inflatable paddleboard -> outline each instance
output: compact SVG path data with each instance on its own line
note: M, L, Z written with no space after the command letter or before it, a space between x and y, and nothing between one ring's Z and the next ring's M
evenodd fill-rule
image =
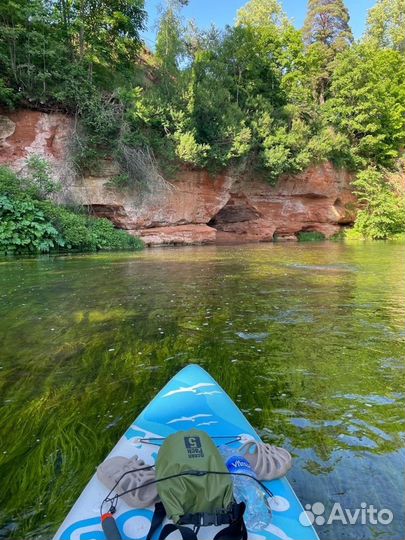
M260 439L248 421L226 393L208 373L197 365L189 365L180 371L158 394L128 429L111 452L108 457L119 456L130 457L137 455L148 464L153 464L157 457L159 447L139 439L164 438L180 430L195 428L206 431L218 445L228 442L224 437L235 437ZM264 530L249 530L249 538L280 540L319 540L288 480L283 478L265 483L274 495L271 504L273 512L270 525ZM100 518L100 506L109 491L94 475L80 496L55 535L54 540L105 540ZM126 540L140 540L145 538L149 530L154 508L146 509L133 509L120 499L114 516L122 538ZM213 538L220 528L212 527L204 528L199 533L200 538ZM236 448L242 444L239 440L230 444ZM170 538L177 538L176 532Z

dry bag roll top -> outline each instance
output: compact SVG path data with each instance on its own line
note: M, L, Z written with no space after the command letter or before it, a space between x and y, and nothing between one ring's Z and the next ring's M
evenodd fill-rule
M168 437L160 448L156 465L157 490L166 510L167 515L176 523L185 515L195 513L211 513L229 509L233 502L233 496L232 481L222 457L214 443L207 433L196 429L186 431L180 431ZM204 471L218 472L223 474L188 475L180 476L167 480L162 479L189 471Z
M180 431L168 437L161 446L156 463L156 472L157 490L162 502L156 504L151 527L146 540L151 540L167 515L174 522L164 526L158 540L162 540L175 530L179 531L183 539L192 540L198 539L196 533L201 526L228 525L214 536L216 540L247 540L247 533L243 518L245 503L237 504L234 499L232 479L220 453L208 433L195 429L187 431ZM193 530L184 525L194 525Z

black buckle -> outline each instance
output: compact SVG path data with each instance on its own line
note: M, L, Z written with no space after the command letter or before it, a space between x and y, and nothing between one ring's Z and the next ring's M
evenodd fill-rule
M217 514L207 513L202 513L201 517L201 521L200 525L205 527L213 525L218 526L218 516Z
M193 525L198 527L219 526L235 521L239 518L239 513L238 508L233 508L227 512L210 513L202 512L203 513L188 514L181 517L179 521L180 524L189 525Z
M202 526L208 526L213 525L218 526L225 525L229 525L231 522L236 521L239 516L238 512L235 518L233 512L227 511L229 512L220 512L212 514L206 513L202 514Z

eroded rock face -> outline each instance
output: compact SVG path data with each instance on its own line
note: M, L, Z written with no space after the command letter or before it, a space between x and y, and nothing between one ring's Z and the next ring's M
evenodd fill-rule
M251 222L259 229L267 227L265 234L267 238L270 229L276 238L290 240L301 231L318 231L329 237L338 232L343 224L353 223L355 216L355 199L351 190L351 176L345 171L335 169L330 162L312 167L300 175L282 178L274 187L262 182L256 181L252 182L242 179L233 188L239 196L242 192L250 204L258 213L258 219ZM221 227L223 231L234 232L234 227L230 222ZM241 221L235 227L245 229ZM250 227L245 231L249 234Z
M282 178L275 187L264 181L238 177L229 172L213 176L204 171L182 170L175 179L170 179L173 188L156 190L152 185L149 193L135 188L122 190L112 189L109 182L118 172L116 164L109 159L99 161L98 168L85 178L72 178L64 181L63 202L86 205L96 216L109 218L117 227L128 230L132 234L141 236L148 245L254 241L295 240L300 231L319 231L329 237L340 230L342 225L352 224L355 216L355 199L350 188L351 177L347 172L337 170L329 163L313 166L302 174ZM48 114L30 111L19 111L14 113L3 113L0 117L0 163L8 164L16 170L22 170L29 154L36 153L45 156L57 169L62 170L68 158L68 149L73 127L73 120L61 114Z
M73 119L58 113L50 114L34 111L20 110L13 112L0 111L0 164L6 164L18 171L23 169L30 154L36 154L44 156L56 167L62 165L67 158L68 146L72 136L73 128Z
M140 192L135 189L116 190L109 188L108 181L111 177L99 175L85 178L72 186L71 195L74 200L80 203L91 207L96 215L110 218L120 228L132 230L192 224L207 224L226 204L230 196L229 190L233 182L232 176L223 175L212 178L205 172L190 172L182 171L175 180L170 180L173 188L161 191L145 192ZM105 216L106 211L112 216Z
M172 182L174 190L140 196L130 191L117 192L106 189L106 179L95 177L83 179L81 185L74 187L74 199L91 207L96 215L109 218L118 226L139 235L150 245L170 243L203 243L202 230L208 235L208 240L222 242L289 240L295 240L300 231L318 231L329 237L340 231L342 225L351 224L354 219L355 200L350 189L350 175L343 171L338 171L329 163L312 168L301 175L284 178L274 187L265 182L233 177L230 173L212 177L208 173L199 171L182 171ZM188 225L186 235L179 227ZM199 225L209 225L204 229L195 228Z
M318 231L329 237L338 232L342 225L353 223L355 199L350 189L350 175L343 171L337 171L331 164L327 163L312 168L301 175L284 178L274 187L265 182L236 178L229 173L212 177L205 171L182 171L172 183L175 189L158 193L139 196L135 192L110 190L106 185L107 178L100 176L84 178L73 189L75 200L87 205L100 217L108 217L119 227L140 235L149 244L170 243L170 234L180 230L173 228L185 225L207 225L216 233L218 242L252 241L293 240L300 231ZM193 242L191 232L184 236L184 243ZM190 228L196 231L195 243L202 243L196 228ZM173 236L173 243L182 243L178 239ZM164 227L169 229L163 234ZM150 229L155 229L154 235Z
M188 224L190 225L180 225L174 226L156 227L145 229L139 229L135 231L128 231L132 234L141 237L147 246L174 245L190 245L215 243L217 234L215 229L206 225Z

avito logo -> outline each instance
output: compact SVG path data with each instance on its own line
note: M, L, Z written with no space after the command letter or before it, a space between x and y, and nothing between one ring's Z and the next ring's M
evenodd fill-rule
M304 505L306 510L299 515L299 522L304 526L309 526L314 524L321 526L326 524L329 525L335 522L339 522L343 525L367 524L376 525L376 524L389 525L392 521L394 516L391 510L384 508L379 510L372 505L367 505L367 502L362 502L359 508L344 508L339 502L334 504L329 514L325 516L325 507L323 503L319 502Z

